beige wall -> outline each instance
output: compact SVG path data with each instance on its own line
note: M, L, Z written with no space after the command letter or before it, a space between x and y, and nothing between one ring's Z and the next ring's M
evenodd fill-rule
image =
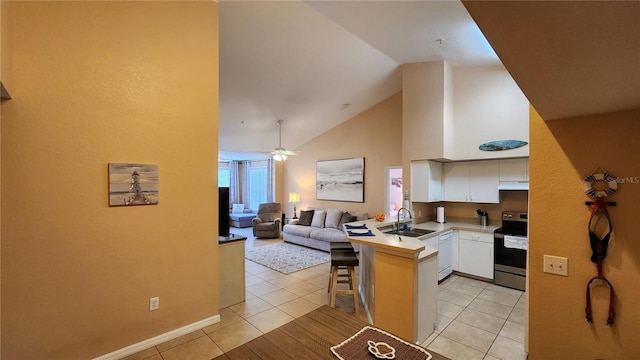
M640 277L640 247L638 222L640 191L640 183L635 182L619 184L618 192L610 199L617 202L617 206L609 208L614 231L604 265L604 274L616 288L616 324L611 328L605 325L608 307L608 287L596 286L592 292L594 323L590 325L585 321L585 292L587 281L596 274L596 266L588 260L591 255L588 234L589 208L583 203L588 199L583 190L583 179L599 166L617 177L638 179L640 175L640 143L638 139L640 110L544 122L533 110L531 118L529 257L529 319L530 359L634 359L640 357L640 344L638 340ZM543 254L569 257L568 278L542 273Z
M2 359L85 359L98 356L218 314L217 263L217 184L218 50L218 3L211 2L17 2L13 4L14 57L11 92L13 99L2 104L2 149ZM108 207L107 163L112 162L140 162L160 165L160 203L154 206ZM149 297L160 296L160 310L148 312Z
M385 178L385 166L402 165L402 94L398 93L308 142L296 150L301 150L301 154L287 158L284 166L285 176L284 193L296 191L301 193L301 202L297 206L297 210L311 208L333 208L354 211L367 211L371 217L376 212L386 213ZM320 160L345 159L346 158L365 157L365 178L364 203L316 200L315 182L316 162ZM293 206L288 201L288 195L284 197L283 210L290 217L293 213Z

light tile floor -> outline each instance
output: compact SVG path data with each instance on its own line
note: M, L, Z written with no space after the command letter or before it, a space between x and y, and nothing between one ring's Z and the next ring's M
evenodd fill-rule
M209 360L311 311L329 302L328 286L330 265L326 263L287 275L246 260L246 301L220 310L220 322L127 357L126 360L170 360L174 359ZM524 348L524 297L521 291L500 287L489 283L454 275L439 284L438 328L422 345L454 360L493 359L515 360L526 359ZM247 236L246 247L260 246L283 241L279 239L267 240L254 240L250 228L239 229L232 227L232 232ZM339 295L335 305L339 310L354 314L352 298L348 295ZM360 318L367 321L361 304Z

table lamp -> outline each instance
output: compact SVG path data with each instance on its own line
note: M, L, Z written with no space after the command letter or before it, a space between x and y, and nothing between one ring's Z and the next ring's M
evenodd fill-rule
M289 195L289 202L294 204L294 215L293 219L297 219L296 203L299 203L300 201L300 194L297 192L290 192Z

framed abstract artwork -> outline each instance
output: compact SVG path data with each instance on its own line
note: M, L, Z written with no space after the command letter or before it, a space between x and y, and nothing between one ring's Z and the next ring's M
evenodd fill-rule
M316 198L319 200L329 200L351 202L364 202L364 157L334 160L317 161L316 178Z

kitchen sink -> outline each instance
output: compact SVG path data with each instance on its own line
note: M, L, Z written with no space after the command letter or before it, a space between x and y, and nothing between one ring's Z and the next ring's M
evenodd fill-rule
M398 230L395 229L389 230L382 232L385 234L394 235L398 235L410 237L418 237L434 232L434 230L430 230L417 228L408 228L404 229Z

